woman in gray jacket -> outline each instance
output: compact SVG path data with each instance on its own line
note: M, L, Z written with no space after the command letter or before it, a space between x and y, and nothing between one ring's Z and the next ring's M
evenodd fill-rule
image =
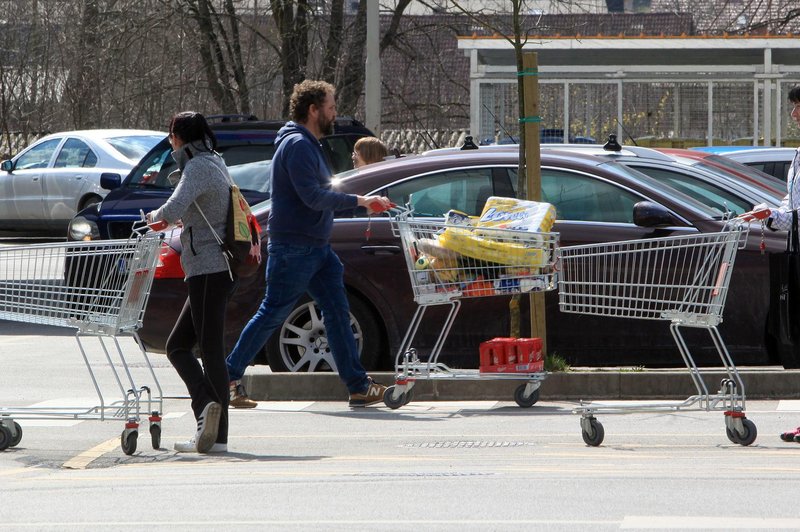
M225 361L226 353L223 334L226 306L234 287L234 280L215 234L224 240L230 199L229 185L231 180L224 162L216 152L216 139L203 115L195 112L180 112L171 119L169 138L181 175L175 190L163 206L147 215L149 222L165 221L171 224L181 222L183 227L181 263L186 275L188 298L166 343L167 356L186 385L191 398L191 406L197 421L197 432L189 441L175 443L176 452L227 452L229 382ZM199 346L201 365L192 351L194 344Z

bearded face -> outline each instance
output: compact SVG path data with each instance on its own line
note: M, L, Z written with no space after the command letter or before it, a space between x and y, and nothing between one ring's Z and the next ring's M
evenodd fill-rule
M320 132L324 135L329 135L333 134L334 130L335 115L332 117L326 116L325 113L320 113L318 116L318 125Z

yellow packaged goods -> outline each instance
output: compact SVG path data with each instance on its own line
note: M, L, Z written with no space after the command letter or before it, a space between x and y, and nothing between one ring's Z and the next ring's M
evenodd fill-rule
M552 228L556 218L556 209L552 204L504 197L489 197L487 200L479 220L475 223L475 227L486 227L531 232L549 232Z
M556 212L554 206L550 204L502 197L489 197L480 218L471 220L472 226L462 222L459 227L449 225L445 231L439 235L438 244L442 247L471 258L511 266L524 266L538 268L546 266L550 257L544 245L544 240L538 233L549 232L555 222ZM510 234L505 231L518 231L520 234Z
M489 234L481 235L476 234L474 229L449 227L439 236L439 244L443 247L472 258L504 265L519 266L528 266L537 268L546 266L549 257L547 251L539 247L529 247L523 242L510 241L493 238Z

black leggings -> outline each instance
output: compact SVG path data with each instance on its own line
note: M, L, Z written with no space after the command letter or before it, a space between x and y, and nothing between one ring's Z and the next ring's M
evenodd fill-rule
M187 281L189 294L178 319L166 343L167 356L186 386L191 398L191 406L196 419L209 402L214 401L222 405L223 411L220 421L217 443L227 443L228 423L229 381L225 358L224 328L226 305L236 285L231 280L228 271L191 277ZM198 344L202 366L191 349Z

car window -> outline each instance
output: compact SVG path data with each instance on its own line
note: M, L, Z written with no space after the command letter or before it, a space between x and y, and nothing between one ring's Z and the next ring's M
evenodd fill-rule
M68 138L63 145L54 164L54 168L70 168L93 167L97 165L97 157L88 145L84 142L78 139L72 138Z
M239 146L219 147L218 149L225 160L232 177L241 190L268 192L270 181L270 161L262 158L268 154L269 160L272 154L271 147L263 146ZM127 186L163 189L172 189L173 185L169 182L168 177L171 172L177 169L177 165L171 155L171 149L167 147L150 153L135 170Z
M543 167L541 171L542 189L541 201L555 205L557 213L557 219L562 220L607 222L612 223L633 223L633 206L643 198L606 181L589 176L552 168ZM510 169L509 173L514 183L516 183L517 169Z
M487 198L493 195L492 176L492 168L472 169L449 171L428 175L401 182L396 185L388 187L386 194L389 199L399 205L406 205L410 198L416 216L427 217L441 217L451 209L459 210L470 215L480 215Z
M738 196L719 186L679 172L651 167L637 167L637 169L689 196L720 212L732 212L737 215L747 211L753 207L752 203Z
M625 223L633 223L633 206L643 199L611 183L585 175L543 167L541 176L542 182L542 201L553 204L556 208L558 220L564 220Z
M324 137L321 141L324 150L331 164L334 173L338 173L353 168L352 155L354 143L362 135L349 135L337 134Z
M61 139L52 139L47 141L37 144L21 155L15 162L15 169L19 170L45 168L47 167L56 149L61 141Z
M134 136L129 136L109 137L104 139L115 148L120 154L134 162L138 162L143 157L160 141L164 138L163 136L149 135L138 135Z
M223 156L227 166L231 166L268 160L272 159L275 149L275 145L254 144L256 145L221 145L217 148L217 152Z

